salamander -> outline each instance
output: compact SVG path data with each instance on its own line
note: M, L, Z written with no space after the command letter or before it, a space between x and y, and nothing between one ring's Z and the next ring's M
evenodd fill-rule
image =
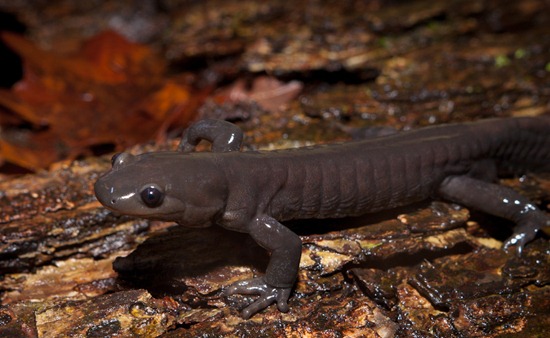
M432 198L446 200L516 222L514 233L504 244L504 249L520 254L525 244L533 240L541 226L550 225L550 218L525 197L511 189L497 184L496 179L501 175L512 175L533 171L550 172L550 116L482 120L475 122L451 124L421 128L357 142L274 151L240 151L243 135L239 128L228 122L217 120L202 120L188 128L177 151L154 152L137 155L119 153L112 157L112 169L98 179L94 187L98 201L109 209L122 214L172 222L191 227L206 227L215 224L231 230L247 233L271 254L265 275L236 283L226 289L226 294L254 294L260 297L241 312L245 319L274 303L282 313L289 310L288 301L297 276L301 252L301 238L280 222L292 219L331 218L354 216L405 205ZM203 139L212 142L212 151L195 152L195 146Z

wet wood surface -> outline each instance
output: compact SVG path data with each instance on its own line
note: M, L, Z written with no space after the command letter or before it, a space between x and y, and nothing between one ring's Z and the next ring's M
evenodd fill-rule
M35 173L14 177L5 174L0 182L0 337L179 337L258 336L367 337L542 337L549 329L550 273L548 237L544 235L528 245L522 258L505 254L500 247L511 231L510 223L438 200L352 219L295 221L287 224L300 235L304 244L298 279L288 313L280 313L273 306L245 321L238 314L254 297L223 295L223 289L234 282L262 273L269 256L247 236L217 228L190 230L170 224L115 215L100 206L91 189L97 177L110 168L110 154L63 161ZM235 122L246 131L245 149L276 149L364 138L387 127L405 130L435 124L499 116L533 116L550 113L550 32L545 24L550 19L549 2L532 0L520 2L463 0L438 3L427 1L398 2L339 2L165 1L162 8L141 8L145 21L155 23L146 35L132 36L131 23L121 29L129 39L163 50L163 56L172 72L194 72L197 87L214 88L196 111L194 118L223 118ZM86 16L79 6L64 4L63 11L36 7L24 10L13 4L1 4L1 9L15 13L29 26L28 38L43 48L59 46L64 37L85 34L69 21L86 18L90 32L104 30L109 13L136 5L131 1L97 7L100 14ZM550 174L529 174L500 181L524 194L548 213L550 200ZM176 128L165 138L129 148L133 153L176 148ZM70 13L53 24L55 13Z

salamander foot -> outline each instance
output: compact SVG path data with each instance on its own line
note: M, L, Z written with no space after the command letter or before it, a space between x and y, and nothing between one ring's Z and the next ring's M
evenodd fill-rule
M241 314L243 318L248 319L253 315L268 307L271 304L276 303L279 311L284 312L288 312L289 308L288 303L292 288L290 287L274 287L267 284L262 276L253 279L241 281L235 283L224 291L227 296L235 294L260 295L260 297L255 301L244 309Z
M524 246L535 238L540 229L545 226L550 226L550 219L545 214L538 210L535 212L531 213L529 219L518 223L515 228L512 236L511 236L504 242L503 249L508 252L515 252L516 256L521 256Z

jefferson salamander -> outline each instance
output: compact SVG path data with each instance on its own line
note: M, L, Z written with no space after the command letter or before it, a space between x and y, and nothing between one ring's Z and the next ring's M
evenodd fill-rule
M147 153L135 156L128 153L113 155L112 169L95 182L95 195L106 208L120 213L151 219L170 221L189 227L205 227L215 224L231 230L247 233L260 245L272 254L264 276L235 283L226 290L227 294L258 294L259 298L242 311L245 319L276 302L279 311L288 312L288 300L297 275L301 252L301 238L279 222L292 219L331 218L353 216L409 204L431 198L447 200L513 221L517 225L513 234L504 244L504 248L520 254L524 245L533 239L540 228L550 224L550 218L527 199L511 189L495 183L498 176L537 171L550 172L550 116L482 120L478 122L433 126L358 142L266 152L240 152L243 132L233 124L217 120L203 120L188 128L177 151ZM202 138L212 143L212 152L193 152L195 146Z

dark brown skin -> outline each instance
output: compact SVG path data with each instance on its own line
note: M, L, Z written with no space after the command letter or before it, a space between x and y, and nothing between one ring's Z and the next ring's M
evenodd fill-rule
M177 152L148 153L136 156L124 153L113 156L113 168L95 183L95 195L105 207L122 214L175 222L185 226L202 227L216 224L235 231L249 233L255 241L272 254L265 276L236 283L227 290L227 294L256 294L261 297L243 311L243 317L248 318L273 303L283 312L288 311L288 300L297 275L301 252L301 239L279 222L290 219L327 218L353 216L409 204L431 198L440 198L514 221L517 225L514 234L503 244L506 250L513 248L520 255L525 244L532 240L541 226L550 225L550 218L524 197L512 190L494 183L499 174L516 174L531 171L550 171L550 117L483 120L479 122L436 126L353 143L268 152L239 152L243 132L230 123L214 120L203 120L189 128ZM201 138L213 142L212 152L193 153L194 147Z

